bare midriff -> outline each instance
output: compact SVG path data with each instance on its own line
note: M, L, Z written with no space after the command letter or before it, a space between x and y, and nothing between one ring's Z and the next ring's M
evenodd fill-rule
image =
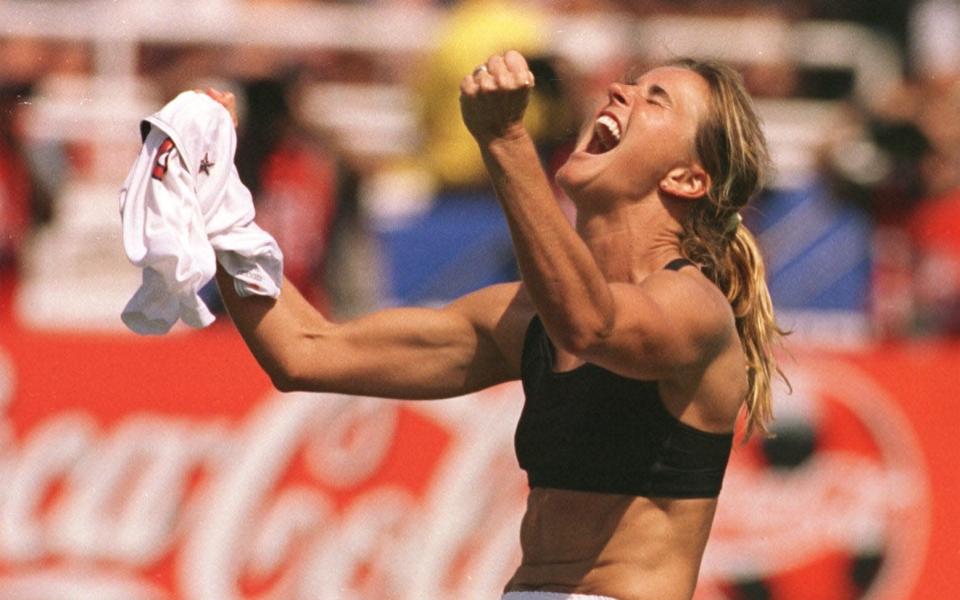
M689 600L693 593L701 560L717 504L717 498L695 499L667 499L541 488L532 488L520 533L523 555L522 563L506 587L507 591L547 591L601 595L621 600Z

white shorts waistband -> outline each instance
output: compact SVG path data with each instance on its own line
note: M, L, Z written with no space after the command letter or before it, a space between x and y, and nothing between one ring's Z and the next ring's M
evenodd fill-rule
M617 600L614 598L605 596L582 594L578 594L538 591L513 591L507 593L502 596L502 600Z

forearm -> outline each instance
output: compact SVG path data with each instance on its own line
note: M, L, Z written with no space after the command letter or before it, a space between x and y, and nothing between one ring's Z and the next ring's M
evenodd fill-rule
M522 127L505 136L481 143L481 150L493 184L504 210L510 229L516 255L524 282L545 326L555 340L575 348L607 333L613 324L614 304L609 285L585 243L571 226L560 209L541 166L533 142Z

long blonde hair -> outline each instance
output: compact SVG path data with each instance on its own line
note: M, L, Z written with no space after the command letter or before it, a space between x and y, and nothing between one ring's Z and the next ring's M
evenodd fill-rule
M699 127L696 140L697 155L711 178L711 186L705 199L695 205L684 220L680 241L681 253L697 265L725 294L733 309L737 330L746 356L749 388L745 400L747 438L754 432L767 433L772 417L772 377L777 372L786 381L775 360L772 347L786 332L777 325L765 276L765 267L754 237L742 223L739 212L762 188L770 169L770 160L762 128L740 75L730 67L716 62L681 59L670 64L697 72L708 84L711 91L711 109Z

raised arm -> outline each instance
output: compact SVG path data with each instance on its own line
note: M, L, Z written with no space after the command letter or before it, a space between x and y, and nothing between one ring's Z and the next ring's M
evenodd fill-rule
M610 288L590 251L571 226L560 209L541 165L533 142L523 124L522 119L534 81L525 61L519 53L511 51L502 57L496 55L461 83L461 105L465 123L478 143L493 184L507 217L515 252L525 285L550 337L564 348L579 348L598 336L603 336L612 328L614 309Z
M732 315L721 294L707 282L677 272L656 273L638 284L608 281L593 254L559 208L522 119L533 79L522 56L513 51L503 56L495 56L461 82L461 104L464 121L478 143L508 223L525 287L552 341L568 353L627 376L660 379L686 369L701 369L721 348L729 346L732 332Z
M238 298L228 274L221 269L216 278L226 306L236 326L256 358L278 389L322 391L402 399L432 399L461 395L519 377L519 350L525 325L531 313L518 284L505 284L489 287L464 297L443 308L402 308L385 310L342 323L332 323L311 306L287 280L277 300L260 297Z

